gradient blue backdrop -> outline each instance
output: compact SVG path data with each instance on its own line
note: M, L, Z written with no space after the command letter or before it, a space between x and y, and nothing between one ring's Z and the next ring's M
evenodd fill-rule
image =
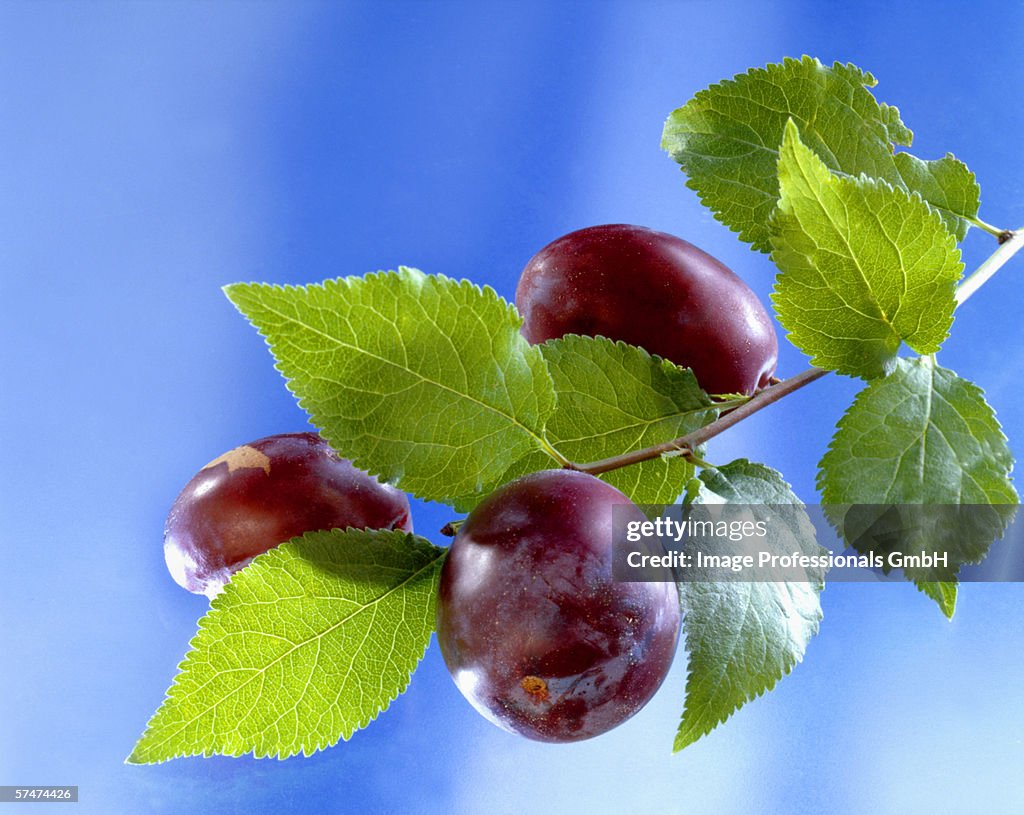
M219 293L221 284L242 280L302 283L405 264L489 284L508 298L528 256L560 233L599 222L634 222L680 234L722 258L766 297L774 270L704 212L658 144L664 116L709 82L790 54L853 61L880 77L878 96L899 106L925 158L954 150L983 181L983 217L1002 226L1024 225L1024 168L1021 161L1024 9L1020 3L839 4L805 3L4 3L0 12L0 784L79 784L82 813L278 812L565 813L1017 813L1023 811L1024 585L967 585L953 623L908 585L832 585L826 590L824 627L796 672L709 737L676 757L669 752L686 682L682 656L655 701L631 722L598 740L566 747L529 744L486 724L459 695L432 645L408 693L352 741L305 760L187 759L147 768L122 764L173 675L207 601L173 585L161 560L162 519L180 487L207 460L245 440L306 427L260 340ZM984 386L1018 452L1024 452L1020 261L965 306L941 360ZM806 501L814 501L815 464L856 385L831 376L716 441L716 461L743 454L779 467ZM442 507L415 506L417 530L429 537L451 516ZM965 257L973 265L992 248L991 239L972 234ZM806 362L787 345L779 371L793 374Z

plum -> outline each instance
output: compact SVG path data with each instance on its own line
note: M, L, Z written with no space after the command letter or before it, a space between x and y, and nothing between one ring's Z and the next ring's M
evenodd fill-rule
M215 596L233 574L257 556L291 538L309 531L337 528L412 529L409 501L403 492L380 482L337 455L318 434L307 432L266 437L235 448L208 463L188 483L176 499L166 521L164 549L168 570L178 583L190 591Z
M525 320L521 331L528 341L537 343L569 334L598 335L630 343L692 370L703 389L714 394L737 393L749 394L769 384L777 361L778 343L771 319L756 295L738 276L712 256L680 238L640 226L613 224L590 227L569 233L544 247L527 263L517 286L516 305Z
M643 513L615 488L593 476L567 469L537 472L511 482L484 499L459 528L442 569L437 608L437 637L446 664L460 690L484 716L502 728L536 740L554 742L576 741L599 735L628 719L650 699L665 678L674 657L680 628L679 596L675 583L616 582L612 576L612 506L620 503L631 520L645 520Z

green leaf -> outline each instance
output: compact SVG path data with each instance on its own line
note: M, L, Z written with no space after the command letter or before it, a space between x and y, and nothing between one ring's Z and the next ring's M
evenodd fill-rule
M692 372L637 347L603 338L570 335L540 346L556 386L558 405L548 422L549 439L569 458L579 464L638 450L685 435L713 421L719 415L710 398L701 389ZM670 503L678 499L695 468L683 458L676 456L652 460L606 473L602 477L638 504Z
M586 463L658 444L692 432L717 418L717 410L708 396L700 389L692 372L634 346L600 337L568 336L539 345L555 385L558 405L548 420L545 436L565 456L576 463ZM656 459L609 472L600 476L639 504L661 504L675 502L694 473L694 466L679 456ZM502 483L528 473L557 466L549 456L541 452L528 455L514 464L501 479ZM479 501L479 495L466 497L456 505L468 510Z
M404 532L350 530L307 533L260 556L233 577L206 614L166 698L129 757L128 763L155 763L186 755L224 754L286 757L302 752L306 755L347 738L371 721L405 690L434 628L436 584L445 551Z
M960 240L966 235L969 220L977 216L980 191L972 172L952 155L933 161L923 161L905 153L894 154L894 146L910 146L913 135L900 120L898 109L878 102L868 89L876 84L874 77L853 65L836 63L830 68L809 56L751 70L698 92L692 100L671 114L664 128L662 146L689 176L688 184L715 216L760 251L771 251L769 220L779 195L776 167L786 122L793 118L807 142L833 172L854 176L865 174L918 193L940 212L949 230Z
M874 378L892 371L901 341L923 354L935 353L948 334L955 305L955 285L963 269L956 243L933 210L919 198L879 180L835 177L813 151L804 145L792 121L787 126L778 168L782 196L774 217L773 259L780 270L773 298L779 318L795 345L812 357L813 364L857 377Z
M895 154L894 162L904 187L909 191L917 193L939 213L947 230L953 234L957 241L962 241L966 235L969 225L968 219L976 218L980 203L980 188L974 175L965 164L949 154L940 159L925 161L905 152Z
M685 708L674 745L677 752L710 732L747 702L769 690L801 660L811 637L817 632L822 615L819 596L824 584L820 570L807 570L807 581L755 582L686 580L679 583L689 664ZM775 513L762 549L787 555L797 551L814 556L826 551L816 543L814 527L799 501L778 472L742 458L720 468L703 470L687 497L692 504L732 503L743 504L795 505L793 512Z
M239 284L226 287L227 296L267 339L282 374L329 444L356 465L424 499L444 500L493 486L506 469L529 452L544 448L543 427L555 404L554 388L539 349L529 345L519 332L521 321L514 308L491 290L402 267L400 271L346 278L303 287Z
M863 552L891 549L910 554L946 549L952 556L949 572L938 573L905 569L906 575L939 604L945 614L951 617L956 600L955 573L961 564L979 562L1010 521L1018 497L1010 477L1014 460L994 413L978 387L928 359L900 360L893 375L865 386L839 423L831 445L820 463L818 485L831 520L852 547ZM902 524L899 535L885 537L882 518L899 512L902 505L964 505L964 512L933 513L934 521L927 524L928 513L915 513L912 523Z
M948 581L917 581L916 585L924 594L932 599L938 604L940 609L947 619L952 619L955 612L958 590L958 583Z

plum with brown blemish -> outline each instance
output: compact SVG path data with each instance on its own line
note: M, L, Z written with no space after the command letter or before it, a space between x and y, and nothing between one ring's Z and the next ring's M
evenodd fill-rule
M616 582L612 575L612 506L621 504L628 520L646 521L642 512L614 487L589 474L566 470L537 472L509 483L485 498L460 527L443 564L437 606L437 637L445 662L461 692L485 717L505 729L539 741L566 742L594 737L620 724L642 708L660 686L673 660L680 628L679 595L675 583Z
M610 224L576 230L549 243L528 262L517 285L516 305L525 320L521 331L528 341L537 343L571 334L598 335L636 345L684 367L690 367L704 391L715 394L750 393L769 384L777 362L778 342L771 319L757 296L736 274L712 256L681 238L641 226Z
M285 541L309 531L351 527L355 528L412 530L409 500L403 492L380 482L342 458L315 432L273 435L238 447L209 462L190 480L174 502L165 526L164 552L168 568L175 581L190 591L215 597L230 577L258 556Z

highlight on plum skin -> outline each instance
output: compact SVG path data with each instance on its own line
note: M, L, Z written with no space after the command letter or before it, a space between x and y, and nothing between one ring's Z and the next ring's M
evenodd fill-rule
M612 505L623 504L639 521L647 518L617 489L590 475L565 469L534 473L507 484L486 498L459 528L442 568L437 607L437 639L448 668L461 692L486 718L504 729L543 742L572 742L597 736L624 722L647 703L666 677L676 650L680 626L679 593L674 583L627 583L612 580Z
M192 592L215 597L234 573L271 548L304 532L347 527L412 531L410 507L406 494L379 481L340 457L317 433L303 432L266 437L238 447L209 462L187 484L173 504L165 525L164 552L168 568L177 583Z
M736 274L712 256L679 237L640 226L610 224L579 229L550 242L528 262L520 278L514 300L524 320L522 332L528 341L537 343L569 334L597 335L633 344L691 370L704 390L712 394L751 393L769 384L777 363L778 342L771 318L753 291Z

